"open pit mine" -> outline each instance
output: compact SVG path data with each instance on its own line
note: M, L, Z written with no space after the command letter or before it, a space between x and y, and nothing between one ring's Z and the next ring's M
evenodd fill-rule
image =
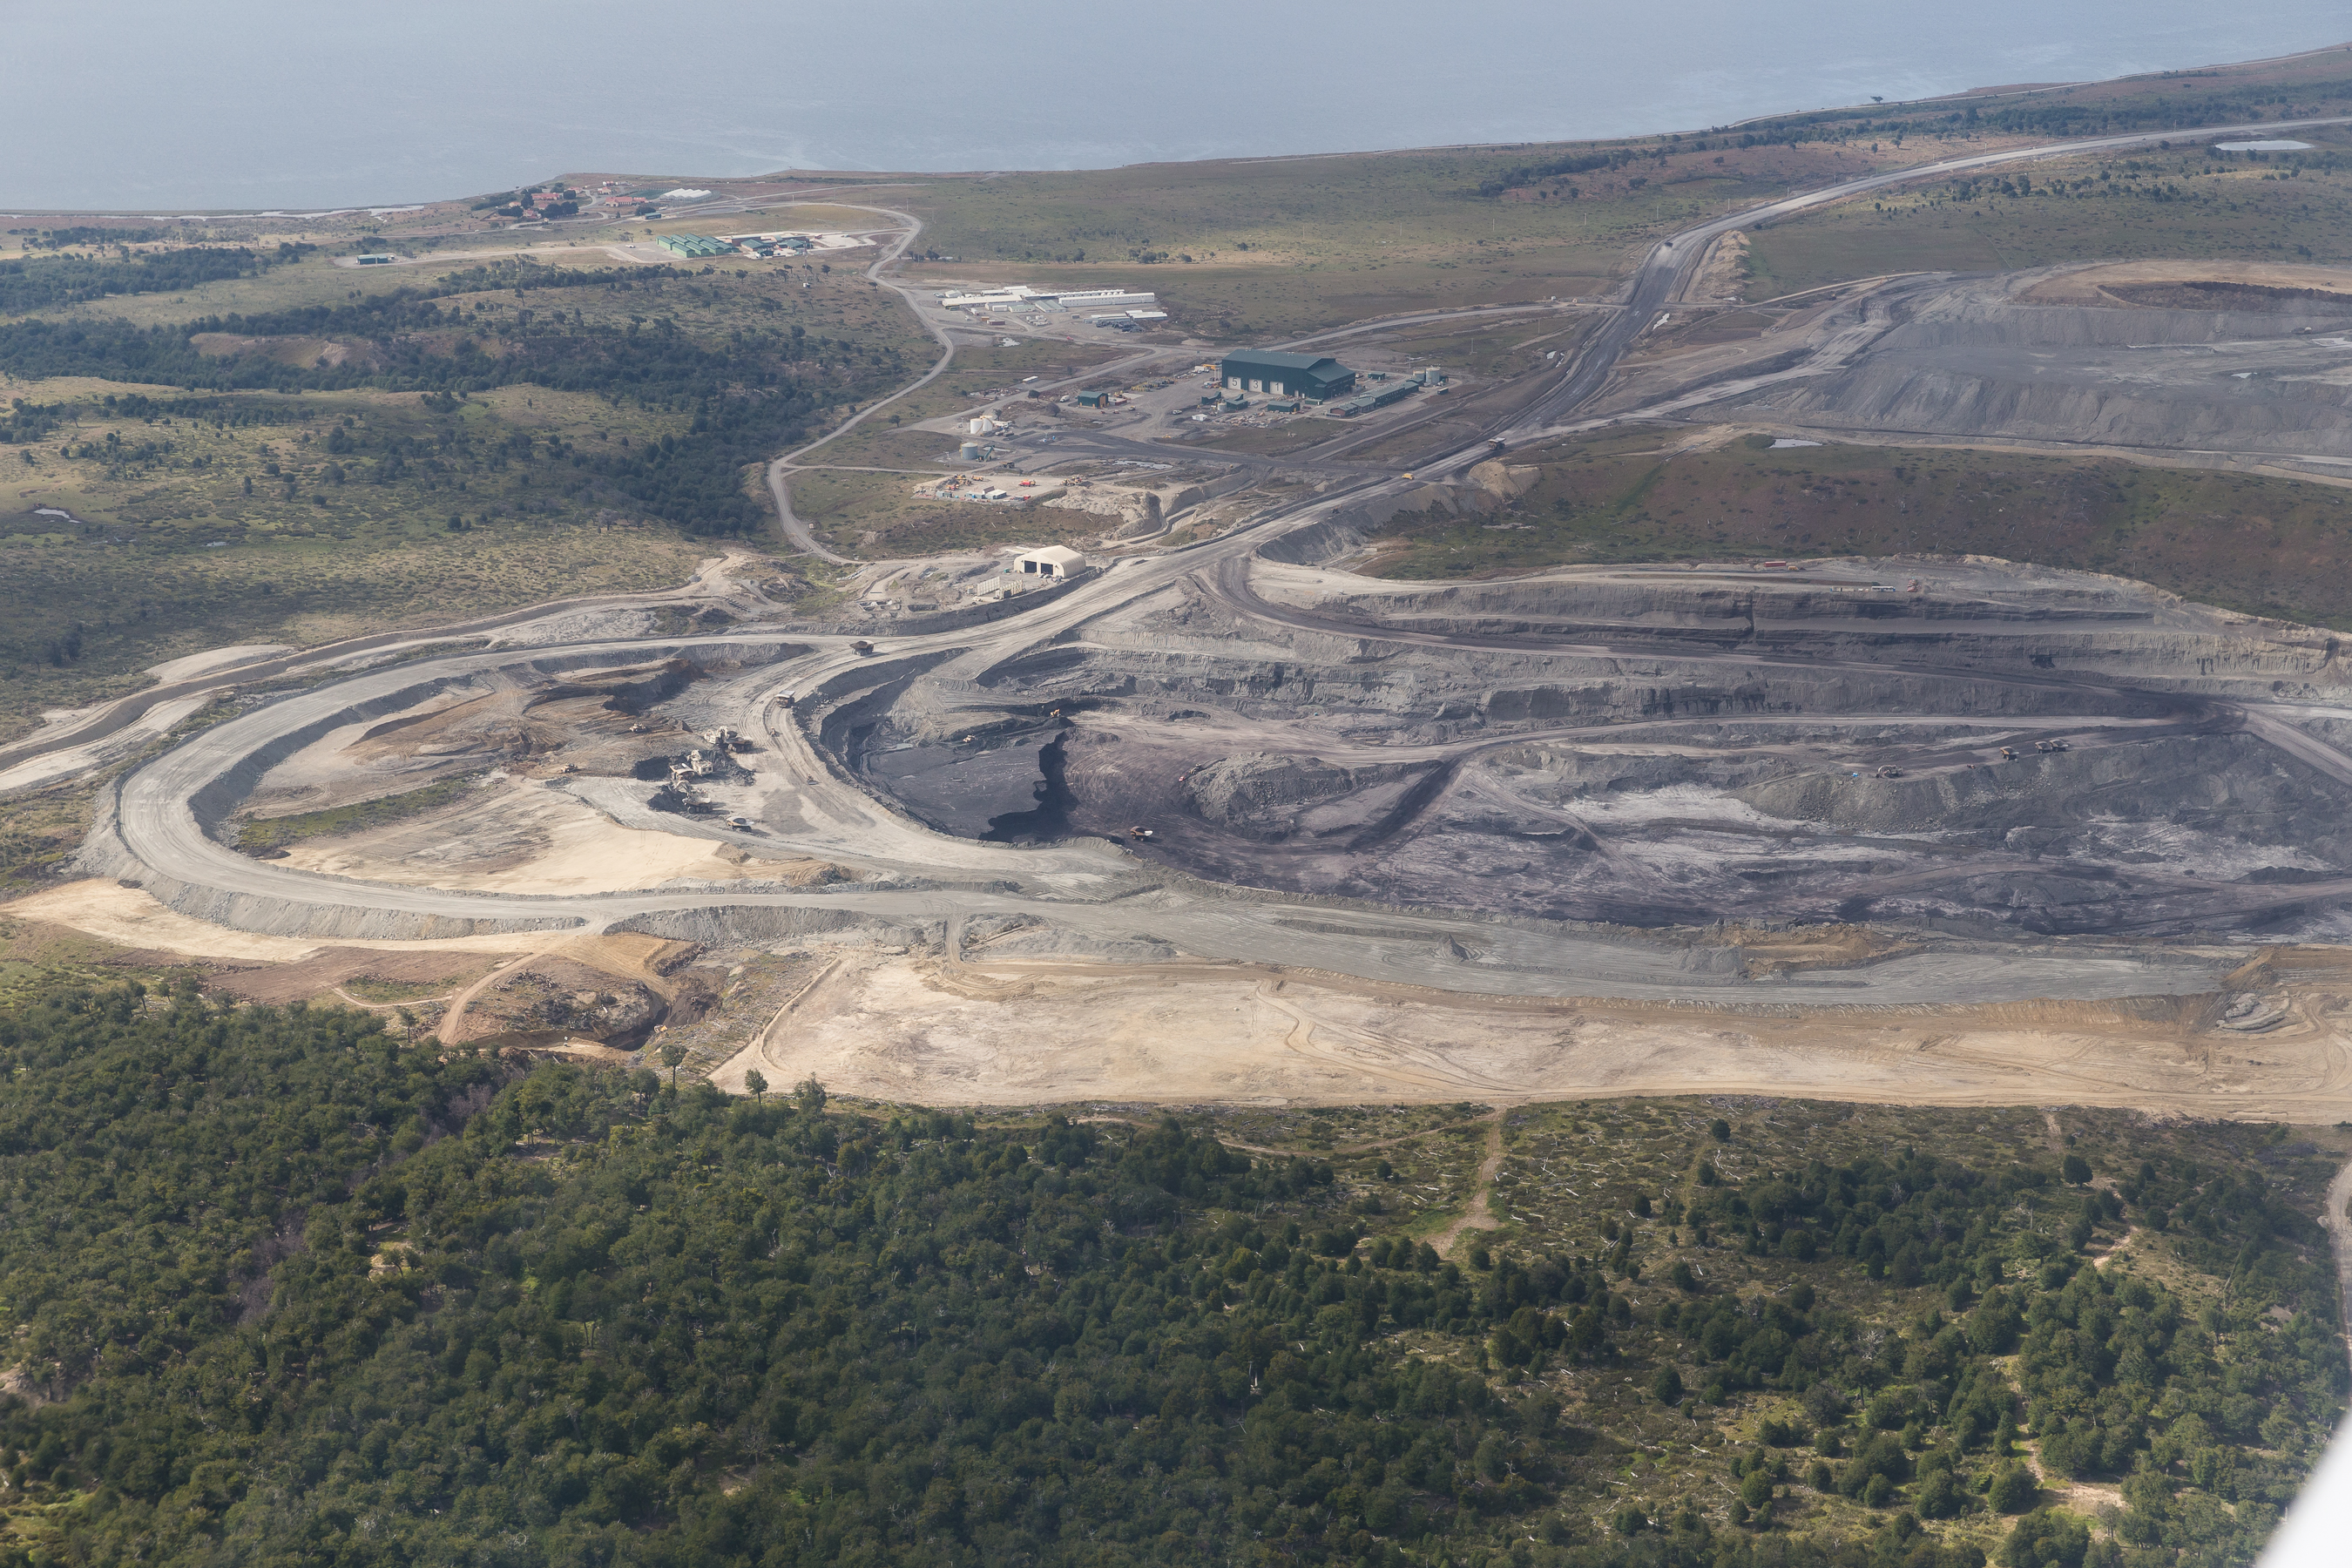
M442 655L276 699L204 731L113 787L84 867L194 920L286 938L552 953L617 938L821 955L824 963L719 1077L815 1073L845 1091L982 1100L1529 1097L1700 1087L1928 1100L2015 1099L2019 1073L2072 1101L2352 1109L2352 1081L2332 1021L2352 978L2325 946L2352 934L2352 724L2336 637L2192 605L2121 581L1999 564L1811 563L1802 572L1611 568L1440 587L1377 583L1313 563L1352 540L1331 521L1112 566L1018 618L881 639L762 629ZM258 854L234 847L245 821L374 798L462 779L447 804L383 826Z
M729 629L662 638L638 613L576 607L471 652L439 646L248 705L110 784L80 859L86 880L17 906L126 941L215 952L225 931L336 976L362 949L448 981L439 1036L621 1052L691 1032L722 1089L818 1077L835 1091L924 1102L1528 1100L1605 1094L1733 1092L1948 1104L2077 1103L2312 1122L2352 1116L2352 693L2337 634L2203 607L2131 582L1970 557L1590 567L1437 586L1375 581L1342 569L1399 510L1474 507L1496 457L1632 419L2066 451L2338 479L2352 456L2341 391L2352 287L2333 269L2158 262L1870 280L1732 312L1691 300L1714 245L1742 230L1898 182L2080 151L2067 144L1986 153L1850 182L1702 224L1658 245L1557 363L1382 427L1389 463L1349 457L1353 434L1288 458L1233 458L1214 529L1151 509L1073 577L1006 597L992 556L860 566L866 592L908 573L928 585L887 617L815 626L731 587L716 562L696 585ZM1006 434L1008 472L1144 460L1164 447L1110 428ZM312 836L262 828L391 800L383 820ZM814 550L784 483L808 447L771 468L784 532Z

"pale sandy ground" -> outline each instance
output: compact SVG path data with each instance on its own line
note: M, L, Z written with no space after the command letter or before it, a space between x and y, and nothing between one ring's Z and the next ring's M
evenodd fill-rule
M714 1080L735 1091L753 1066L773 1085L815 1076L836 1092L935 1104L1025 1104L1094 1100L1192 1103L1503 1102L1641 1094L1731 1093L1917 1104L2098 1104L2177 1114L2315 1122L2352 1119L2352 952L2312 947L2256 955L2231 983L2284 1005L2285 1021L2267 1032L2242 1036L2213 1027L2210 998L1935 1007L1742 1011L1601 1001L1520 1001L1311 979L1233 963L963 963L847 945ZM226 930L169 911L142 891L92 879L10 902L8 915L62 925L126 947L249 963L299 963L321 944ZM336 945L555 954L667 987L649 963L656 941L572 932Z
M189 655L148 667L146 672L163 684L194 677L215 668L292 651L294 645L258 644L228 646Z
M721 856L722 846L708 839L622 827L578 798L521 779L469 816L492 820L501 837L531 839L536 848L524 859L498 855L484 863L468 856L463 819L447 818L293 845L281 863L294 869L405 885L499 892L561 895L642 889L681 879L722 880L774 873L760 860L740 865Z
M211 697L201 694L152 706L136 721L110 735L86 743L28 758L0 773L0 795L30 788L78 774L139 750L205 705ZM79 718L86 710L78 710L70 717Z
M2103 286L2196 281L2210 281L2278 288L2320 289L2338 293L2352 293L2352 271L2338 268L2238 260L2182 258L2138 260L2101 265L2065 272L2028 287L2020 297L2039 303L2114 303L2099 292Z
M1738 1093L1928 1104L2102 1103L2177 1113L2314 1121L2352 1118L2352 952L2307 948L2256 956L2229 984L2285 1009L2278 1027L2249 1036L2214 1028L2211 999L1800 1011L1492 999L1194 962L1130 965L1074 960L960 963L846 945L716 1081L736 1090L754 1066L774 1085L814 1076L840 1093L932 1103L1510 1101L1643 1093ZM699 840L619 828L565 795L543 791L551 842L521 865L471 879L483 887L646 886L682 873L741 874ZM11 902L7 913L68 927L125 947L243 963L301 963L320 942L230 931L173 912L140 889L89 879ZM562 933L352 943L382 949L557 953L667 989L646 963L653 939ZM320 868L388 874L396 867L341 864L320 849ZM446 863L418 877L448 880Z
M436 1028L436 1037L445 1043L458 1043L462 1035L458 1026L475 1002L517 965L549 957L560 957L610 973L640 981L667 999L674 998L676 986L661 971L657 960L686 946L667 940L634 933L600 934L573 932L538 938L525 953L499 966L454 994ZM553 1048L609 1061L635 1059L635 1053L608 1047L595 1041L573 1038L562 1041Z
M732 1090L753 1066L773 1085L814 1076L838 1092L931 1103L1509 1101L1640 1094L1730 1093L1927 1104L2103 1104L2182 1114L2315 1121L2352 1117L2352 972L2290 988L2287 1021L2261 1036L2214 1030L2202 1001L1760 1012L1587 1001L1525 1003L1301 980L1239 965L947 964L934 958L847 952L715 1079Z
M676 985L656 963L679 946L663 939L630 933L606 935L589 932L507 933L420 941L378 941L338 938L330 943L236 931L178 914L140 889L96 879L66 884L0 906L0 914L61 926L129 949L229 963L299 964L327 947L368 949L390 952L428 951L491 952L507 955L488 972L450 997L437 1031L447 1039L475 997L518 964L546 957L563 958L614 975L641 981L667 998ZM587 1041L568 1041L551 1047L598 1059L625 1061L635 1055ZM372 1009L379 1005L361 1003L331 985L328 989L345 1005Z
M606 934L590 932L500 933L414 941L338 938L325 942L239 931L179 914L142 890L95 879L62 885L0 906L0 912L16 919L43 921L132 949L246 963L299 963L326 947L397 952L484 952L516 955L514 962L534 956L561 956L608 973L641 979L667 995L673 984L653 965L654 960L679 945L665 939L627 932Z
M92 879L61 885L0 905L0 914L62 926L128 948L163 952L189 957L268 963L298 963L326 946L380 948L388 951L446 951L511 952L523 938L497 934L404 942L374 942L335 939L332 942L247 932L193 919L168 909L144 891L105 879Z
M1738 303L1744 299L1748 278L1747 266L1749 238L1744 231L1733 230L1714 240L1700 268L1681 298L1690 303Z

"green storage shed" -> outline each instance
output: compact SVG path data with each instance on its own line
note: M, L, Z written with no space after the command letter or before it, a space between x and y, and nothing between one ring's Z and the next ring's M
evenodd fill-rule
M1354 388L1357 374L1330 357L1272 351L1242 351L1225 356L1220 364L1220 377L1228 392L1254 392L1279 395L1303 396L1318 401L1346 395Z

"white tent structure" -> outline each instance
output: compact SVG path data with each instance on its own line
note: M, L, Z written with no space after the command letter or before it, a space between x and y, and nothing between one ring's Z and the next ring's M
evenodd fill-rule
M1082 553L1067 547L1055 545L1023 552L1015 556L1012 571L1023 575L1059 579L1073 576L1085 568L1086 561Z

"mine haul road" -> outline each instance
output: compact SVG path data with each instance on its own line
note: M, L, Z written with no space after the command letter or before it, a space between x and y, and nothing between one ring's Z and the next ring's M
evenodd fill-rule
M1886 1005L2178 994L2210 990L2230 962L2223 953L2088 943L2000 945L1894 959L1832 978L1796 973L1769 986L1692 973L1683 950L1551 923L1406 909L1352 914L1344 931L1313 930L1318 900L1187 882L1096 839L1031 849L978 843L932 832L866 790L769 700L780 690L865 689L879 665L909 672L950 665L967 678L1079 631L1086 623L1192 577L1236 612L1290 627L1470 649L1482 639L1328 621L1265 602L1248 590L1249 560L1271 541L1409 481L1393 471L1331 481L1321 493L1272 506L1223 537L1158 556L1125 559L1052 602L979 628L898 637L877 660L856 654L845 637L755 627L698 638L580 644L443 657L372 672L280 700L198 734L117 782L83 857L86 868L142 885L180 911L242 929L289 934L390 937L499 931L684 929L698 914L787 929L929 925L982 913L1038 914L1067 926L1132 931L1139 920L1181 951L1202 957L1482 994ZM783 847L690 819L664 819L667 831L859 859L886 870L882 882L818 889L688 888L562 897L509 896L359 881L291 869L240 856L208 834L270 763L350 719L393 711L448 683L503 667L580 668L696 652L729 656L752 667L724 684L746 733L766 732L799 787L807 841ZM1885 186L1997 164L2155 141L2149 134L1977 155L1855 180L1696 226L1653 250L1627 287L1624 303L1563 370L1537 379L1507 425L1528 434L1568 417L1595 392L1717 236ZM2309 732L2241 707L2241 721L2336 778L2352 778L2352 760ZM1737 666L1802 659L1788 651L1726 647L1696 656ZM1484 439L1419 468L1459 468L1485 454ZM2252 895L2305 899L2337 890L2332 884ZM908 226L890 255L902 253L919 226L894 212ZM2231 126L2165 133L2175 138L2247 130ZM2263 124L2265 133L2336 121Z
M1601 392L1622 359L1682 295L1714 240L1732 231L1752 229L1875 191L2010 163L2040 161L2158 142L2260 132L2264 134L2352 122L2339 116L2268 124L2212 126L2098 138L1966 155L1840 182L1694 226L1651 247L1597 326L1554 367L1486 395L1479 400L1490 409L1475 438L1430 448L1390 467L1425 480L1448 477L1489 455L1488 442L1498 437L1513 447L1580 427L1575 416ZM1357 334L1427 322L1563 310L1566 307L1547 304L1482 304L1455 310L1412 312L1311 334L1283 346L1304 349ZM1360 445L1389 440L1461 411L1456 408L1433 408L1361 435L1345 435L1287 459L1291 467L1325 463ZM816 553L826 553L795 526L791 537ZM1680 401L1712 401L1727 389L1717 387ZM1237 461L1234 454L1203 452L1218 461ZM1101 449L1130 445L1104 437ZM1612 416L1613 419L1638 417L1644 410Z
M87 855L90 869L141 883L180 911L236 927L289 934L378 939L487 931L630 929L676 935L696 914L778 934L862 924L907 928L982 914L1022 914L1105 935L1145 927L1182 952L1202 957L1482 994L1820 1005L1918 1005L2186 994L2211 989L2228 962L2211 952L2160 951L2078 941L1923 953L1832 974L1788 976L1769 985L1692 971L1683 950L1544 922L1403 909L1329 921L1328 901L1191 883L1095 839L1024 849L937 835L868 792L812 739L806 721L828 700L933 669L971 681L1025 652L1078 635L1088 621L1192 576L1233 609L1278 626L1469 649L1496 640L1334 621L1260 600L1247 590L1248 559L1266 532L1313 522L1331 500L1171 556L1127 560L1037 610L983 628L896 638L874 657L856 653L846 637L751 629L670 642L632 640L455 655L375 671L284 699L203 732L121 781ZM437 689L499 668L579 668L671 654L716 656L746 668L717 675L719 705L772 744L761 772L791 775L807 830L782 842L688 818L660 818L661 827L761 851L858 858L884 872L882 883L814 889L687 888L561 897L501 895L341 879L248 858L209 836L198 810L216 821L270 763L350 721L404 710ZM1685 656L1731 666L1805 663L1789 651L1727 647ZM2301 901L2352 886L2252 889L2249 896ZM1557 643L1563 652L1608 647L1606 631ZM769 699L785 689L804 694L800 708L783 711ZM2163 692L2157 699L2186 713L2200 703ZM2086 693L2113 698L2111 683L2083 682ZM2063 677L2034 676L2032 684L2068 686Z

